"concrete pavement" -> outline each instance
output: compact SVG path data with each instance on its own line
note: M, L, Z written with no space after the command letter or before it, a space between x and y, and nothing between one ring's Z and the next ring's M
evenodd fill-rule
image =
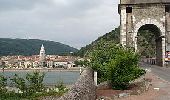
M140 62L142 63L139 64L142 68L151 70L151 72L159 77L164 80L170 82L170 68L162 67L155 65L151 65L144 63Z

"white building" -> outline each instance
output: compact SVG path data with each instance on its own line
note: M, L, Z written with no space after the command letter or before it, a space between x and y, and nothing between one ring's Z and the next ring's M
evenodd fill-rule
M54 65L56 68L59 67L68 67L68 61L62 60L56 60L55 62L54 60Z
M45 61L46 55L45 54L45 50L43 44L42 45L40 51L40 56L39 60L40 64L40 67L44 67L46 63Z

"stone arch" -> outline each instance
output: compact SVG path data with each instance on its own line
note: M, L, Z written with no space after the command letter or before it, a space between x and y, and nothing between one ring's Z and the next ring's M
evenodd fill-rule
M149 19L143 19L135 25L134 30L133 38L134 44L133 44L135 48L136 51L137 49L137 37L139 29L143 26L148 24L155 25L160 31L160 36L162 39L161 43L162 41L161 45L162 43L161 47L162 51L161 58L159 58L161 61L161 65L159 66L164 66L165 51L166 47L165 49L165 42L166 44L165 40L164 36L165 38L165 28L163 24L164 23L159 22L155 19L147 18Z

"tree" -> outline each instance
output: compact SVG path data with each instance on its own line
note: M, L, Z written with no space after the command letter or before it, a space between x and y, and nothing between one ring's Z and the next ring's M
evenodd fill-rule
M90 60L89 66L94 70L96 70L98 73L98 81L99 83L110 80L112 81L112 84L113 88L120 89L126 89L128 86L130 81L132 81L137 78L144 74L144 71L138 67L139 55L136 53L135 53L133 48L125 48L117 44L115 44L112 42L100 41L96 47L93 51L88 53Z
M45 75L44 73L34 72L32 73L34 74L28 74L27 73L26 78L29 84L29 92L32 93L45 91L44 90L43 80Z
M137 33L139 34L137 44L138 42L138 46L139 54L142 56L151 57L155 57L156 55L156 44L155 39L156 37L154 33L148 30L141 30Z
M26 83L24 79L24 78L19 77L16 73L12 79L11 79L15 85L15 87L21 90L24 94L25 96L27 92L28 87L27 89Z
M7 91L6 90L6 88L5 88L7 84L7 78L3 77L5 76L0 75L0 93Z

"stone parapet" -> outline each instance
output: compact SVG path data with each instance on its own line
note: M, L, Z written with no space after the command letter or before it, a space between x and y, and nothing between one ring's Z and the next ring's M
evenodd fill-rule
M87 69L83 71L79 79L73 86L68 93L67 93L63 96L56 100L96 100L96 87L94 83L94 77L93 79L94 73L92 69Z

